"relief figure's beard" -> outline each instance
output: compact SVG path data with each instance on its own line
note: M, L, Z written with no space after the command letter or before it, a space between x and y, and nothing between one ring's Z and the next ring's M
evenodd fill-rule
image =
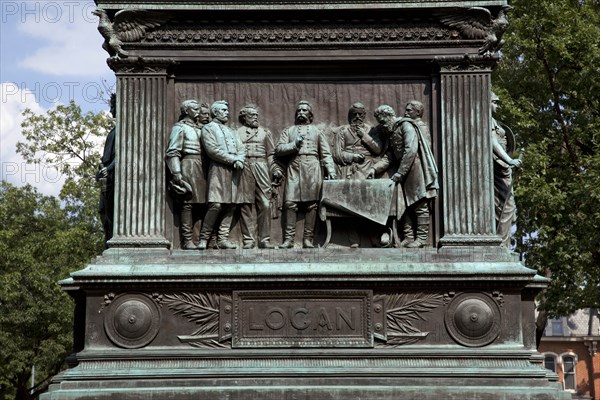
M296 124L308 124L309 122L309 118L306 116L302 115L298 115L297 117L296 115Z
M395 121L392 120L385 123L384 126L387 131L391 133L393 131L394 123Z
M365 119L361 118L356 117L358 118L353 118L350 123L353 126L363 126L364 124L364 120Z

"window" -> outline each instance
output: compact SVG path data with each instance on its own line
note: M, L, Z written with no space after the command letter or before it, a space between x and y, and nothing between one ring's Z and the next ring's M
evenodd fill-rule
M545 355L544 362L544 367L549 370L556 373L556 357L552 355Z
M552 336L563 336L563 325L562 320L552 320Z
M575 368L576 362L575 356L567 355L562 356L562 360L564 383L564 390L576 390Z

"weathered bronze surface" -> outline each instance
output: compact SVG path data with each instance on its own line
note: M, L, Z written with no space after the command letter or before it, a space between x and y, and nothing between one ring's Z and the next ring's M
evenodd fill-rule
M229 127L225 125L229 119L229 107L226 101L221 100L213 103L211 107L211 116L213 120L202 128L201 140L202 146L211 162L209 164L207 184L208 202L208 210L200 232L200 241L197 248L201 250L206 249L211 234L220 217L221 220L218 227L216 242L217 248L226 249L234 249L238 246L228 240L236 204L243 204L243 194L240 183L246 155L244 146L239 136Z
M187 100L182 103L180 108L181 114L179 120L172 128L166 153L166 163L172 176L169 188L170 188L181 208L180 213L182 243L181 248L187 250L192 250L197 248L193 241L193 229L194 223L193 212L194 204L205 204L207 200L207 181L206 176L207 164L206 157L202 148L201 137L201 127L209 122L208 108L205 104L201 105L196 100Z
M312 290L299 292L290 291L242 292L233 292L233 327L232 348L329 347L373 347L372 292L368 291L342 290L333 290L321 291Z
M286 167L284 197L285 228L284 239L281 248L285 249L294 247L296 220L296 215L301 204L305 207L306 211L302 241L303 248L313 248L314 231L317 218L317 210L323 179L334 179L336 175L329 144L322 130L313 125L313 113L311 104L306 101L299 101L295 115L295 124L283 130L276 148L275 153L280 159L286 159L287 169Z
M502 243L496 223L495 162L503 157L503 128L492 119L490 78L506 25L507 1L379 1L343 0L334 2L98 0L101 32L117 79L116 144L114 234L103 254L61 284L76 299L73 366L58 376L42 399L144 399L148 398L307 399L567 399L554 374L542 368L543 359L535 350L534 297L549 282L526 267ZM198 121L202 101L211 104L212 121ZM508 218L512 203L501 212Z
M509 128L492 118L492 141L494 160L494 191L495 209L497 232L502 239L502 245L507 248L511 248L510 237L513 224L516 222L516 206L513 191L513 187L512 168L521 166L521 160L512 158L515 140L512 132ZM500 99L492 92L491 99L491 110L493 114L498 110Z
M113 236L114 195L115 171L115 136L116 128L112 128L108 134L105 142L100 165L96 174L96 179L100 185L100 192L99 211L103 227L105 247L107 247L107 243ZM113 117L116 115L116 95L113 94L110 99L110 112Z
M259 113L257 107L253 105L248 105L241 109L239 119L242 127L238 128L237 133L246 149L246 160L240 183L244 199L240 212L240 227L243 239L243 245L245 249L254 248L256 243L254 230L257 230L259 248L275 248L270 242L271 230L271 200L273 196L272 192L283 177L281 168L274 160L274 146L271 132L259 125ZM252 205L256 205L256 223L253 222Z

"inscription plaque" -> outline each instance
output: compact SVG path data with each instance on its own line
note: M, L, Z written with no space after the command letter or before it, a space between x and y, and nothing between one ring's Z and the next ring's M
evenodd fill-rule
M236 348L273 347L373 347L373 330L371 318L372 298L372 290L344 290L330 291L312 290L310 291L279 291L275 292L253 291L238 291L233 293L234 312L233 319L232 346Z

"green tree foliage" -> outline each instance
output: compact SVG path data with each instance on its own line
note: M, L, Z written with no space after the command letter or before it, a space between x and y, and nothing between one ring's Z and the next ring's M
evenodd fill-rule
M0 288L0 345L2 356L0 360L0 383L9 388L8 396L14 395L18 399L28 399L32 365L36 366L36 378L35 397L48 386L48 379L59 371L71 346L73 304L59 287L58 281L67 277L69 271L82 266L101 246L92 249L92 243L99 241L90 239L85 227L75 223L56 198L43 196L30 186L18 188L3 181L0 187L0 257L1 263Z
M494 77L497 92L503 101L500 119L513 128L524 151L524 168L517 173L515 186L517 203L519 210L517 238L518 250L524 254L527 265L552 278L552 282L542 299L541 309L550 316L564 315L583 307L600 308L600 5L597 1L583 0L515 0L502 57Z
M98 217L99 192L94 177L99 161L103 142L112 122L106 113L82 113L80 108L72 102L39 115L29 110L24 110L23 135L26 141L18 144L18 150L28 162L54 165L66 178L58 199L42 195L29 185L18 188L2 181L0 188L0 383L7 388L7 398L26 399L35 398L47 388L50 378L63 368L65 356L71 351L73 304L57 283L62 279L67 278L70 272L81 268L103 249L102 227ZM31 395L29 389L33 364L35 365L36 385Z
M101 230L101 225L98 220L97 209L99 190L95 181L95 175L100 162L102 146L105 138L113 123L112 118L105 112L96 113L92 112L83 113L80 107L71 101L67 106L60 105L44 114L37 114L28 109L23 112L22 134L26 141L17 143L17 152L21 154L27 162L54 166L66 179L65 183L59 196L73 217L86 222L93 231Z

